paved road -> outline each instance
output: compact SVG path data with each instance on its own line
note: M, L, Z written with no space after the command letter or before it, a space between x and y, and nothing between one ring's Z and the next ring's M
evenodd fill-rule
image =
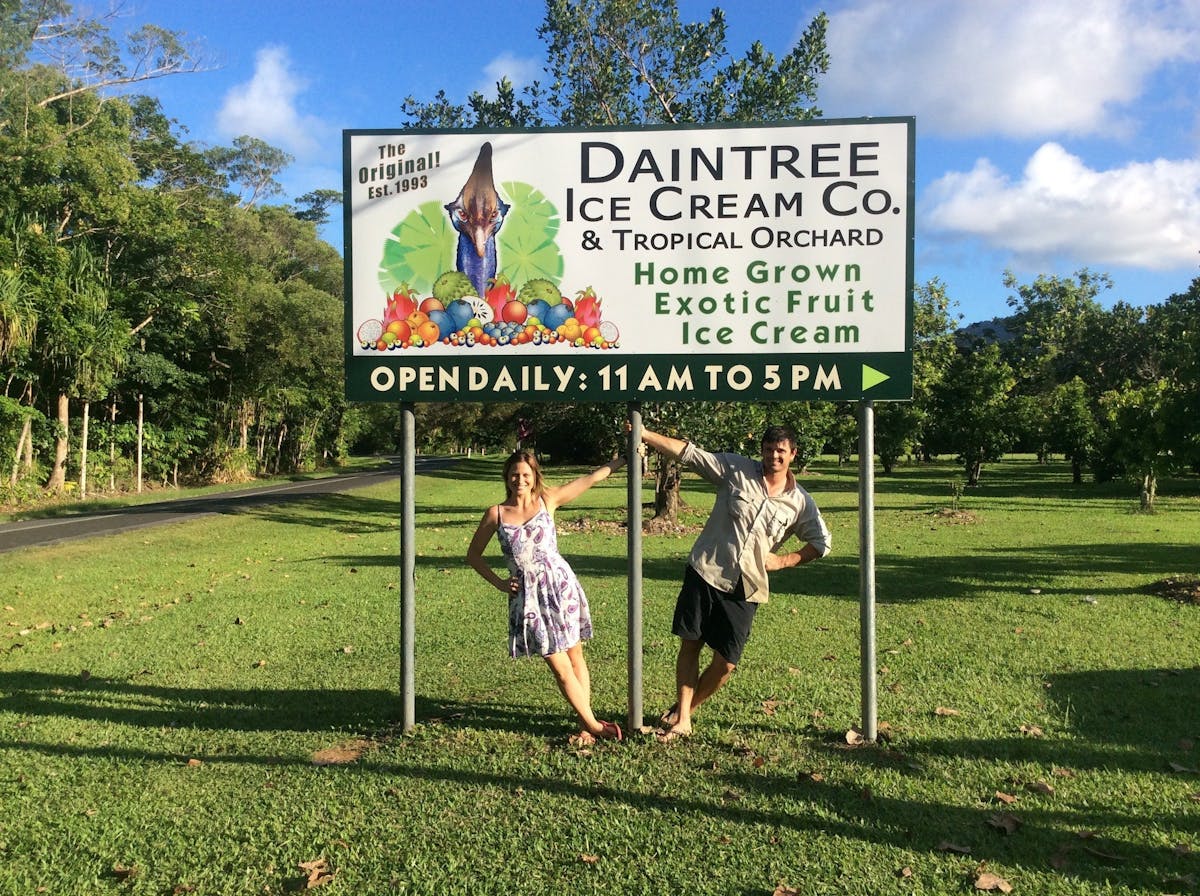
M198 518L206 515L235 512L250 507L282 503L323 494L338 493L369 486L391 479L399 480L402 470L399 463L390 463L384 467L325 478L255 487L207 496L157 502L113 510L68 517L40 519L0 524L0 553L20 548L104 535L150 526ZM418 457L415 464L417 472L444 467L454 462L452 458Z

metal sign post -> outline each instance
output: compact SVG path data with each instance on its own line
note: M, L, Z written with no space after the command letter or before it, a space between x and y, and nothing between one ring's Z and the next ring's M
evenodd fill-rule
M401 643L400 682L402 709L402 730L408 734L415 728L415 415L413 402L404 402L401 406L402 452L400 553L401 559L400 604L400 639Z
M862 735L867 742L874 742L877 737L877 689L875 625L875 605L874 486L873 443L874 409L872 400L863 400L859 406L859 525L860 547L860 638Z
M628 622L627 654L628 670L628 707L627 726L630 731L635 731L642 727L643 715L642 692L642 553L641 498L642 472L641 456L638 452L642 435L640 404L634 402L629 404L629 417L630 429L627 447L627 506L628 558L627 610Z

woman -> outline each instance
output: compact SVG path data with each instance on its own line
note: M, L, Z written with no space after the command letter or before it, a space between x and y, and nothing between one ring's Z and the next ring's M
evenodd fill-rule
M507 500L486 510L468 549L467 560L480 576L509 597L509 641L511 657L542 655L554 675L558 687L579 718L580 732L571 738L573 743L590 744L598 738L622 740L622 732L617 724L597 720L590 706L590 678L581 642L593 635L587 598L572 569L558 551L553 512L621 468L623 459L616 459L564 485L555 487L544 485L540 466L532 451L518 450L507 459L503 471ZM495 532L510 572L506 578L497 574L482 555Z

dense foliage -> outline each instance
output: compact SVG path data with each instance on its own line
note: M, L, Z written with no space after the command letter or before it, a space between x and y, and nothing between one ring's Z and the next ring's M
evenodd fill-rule
M257 204L279 190L276 177L291 158L254 138L240 137L231 148L204 148L183 141L155 100L116 92L151 78L195 70L200 64L174 34L147 25L119 48L102 21L77 18L66 3L26 0L0 20L0 376L0 439L7 490L88 488L88 482L114 488L186 477L237 477L302 468L345 449L341 372L341 256L318 237L311 209Z

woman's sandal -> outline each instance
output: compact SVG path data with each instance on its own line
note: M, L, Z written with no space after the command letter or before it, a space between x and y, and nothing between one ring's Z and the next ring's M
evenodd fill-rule
M603 739L611 739L619 742L623 740L623 734L619 725L612 722L601 721L603 729L596 737Z

